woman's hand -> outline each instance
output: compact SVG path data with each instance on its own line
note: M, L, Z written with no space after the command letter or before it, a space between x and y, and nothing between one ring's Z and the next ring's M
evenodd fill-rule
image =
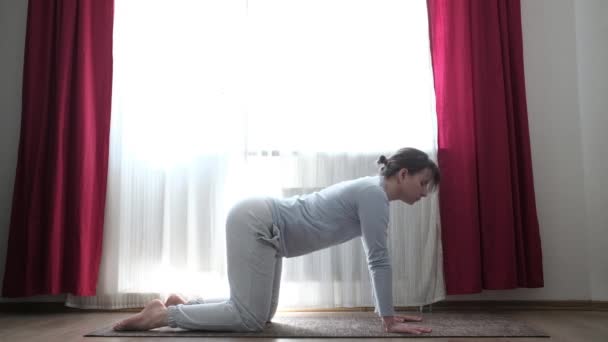
M407 324L404 322L418 322L422 321L422 318L418 316L382 316L383 327L386 332L397 333L407 333L414 334L418 335L424 333L429 333L433 330L428 327Z
M420 322L422 321L422 317L418 316L404 315L395 315L397 316L392 316L394 321L399 323L412 322Z

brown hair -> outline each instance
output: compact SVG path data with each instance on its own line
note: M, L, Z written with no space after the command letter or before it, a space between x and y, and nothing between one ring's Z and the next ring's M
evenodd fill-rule
M380 169L380 174L386 178L391 177L403 168L407 169L410 174L415 174L425 169L430 169L432 176L430 187L431 190L435 189L440 183L440 173L439 169L433 160L424 152L414 148L402 148L388 158L382 154L376 164L383 165Z

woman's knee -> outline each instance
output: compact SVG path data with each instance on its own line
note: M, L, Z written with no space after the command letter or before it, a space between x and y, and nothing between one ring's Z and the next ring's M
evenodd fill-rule
M257 333L259 332L262 332L264 329L263 325L262 327L256 327L250 328L250 330L248 331Z

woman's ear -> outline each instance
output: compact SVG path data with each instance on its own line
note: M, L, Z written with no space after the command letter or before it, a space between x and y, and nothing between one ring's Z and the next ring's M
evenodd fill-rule
M408 174L408 170L405 168L403 168L398 171L398 178L397 176L398 183L399 183L403 182Z

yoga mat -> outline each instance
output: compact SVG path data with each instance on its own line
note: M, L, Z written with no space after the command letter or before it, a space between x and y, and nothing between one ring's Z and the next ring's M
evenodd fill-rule
M386 333L382 330L379 318L372 312L332 312L330 313L282 313L274 318L272 322L261 332L251 333L194 331L165 327L147 331L114 331L110 326L101 328L84 336L91 337L254 337L277 338L302 338L306 337L321 338L341 338L345 337L362 338L429 337L550 337L543 332L527 326L524 322L507 317L492 313L444 312L426 313L422 315L423 322L410 324L427 326L433 329L432 333L419 335ZM414 312L405 314L418 314Z

